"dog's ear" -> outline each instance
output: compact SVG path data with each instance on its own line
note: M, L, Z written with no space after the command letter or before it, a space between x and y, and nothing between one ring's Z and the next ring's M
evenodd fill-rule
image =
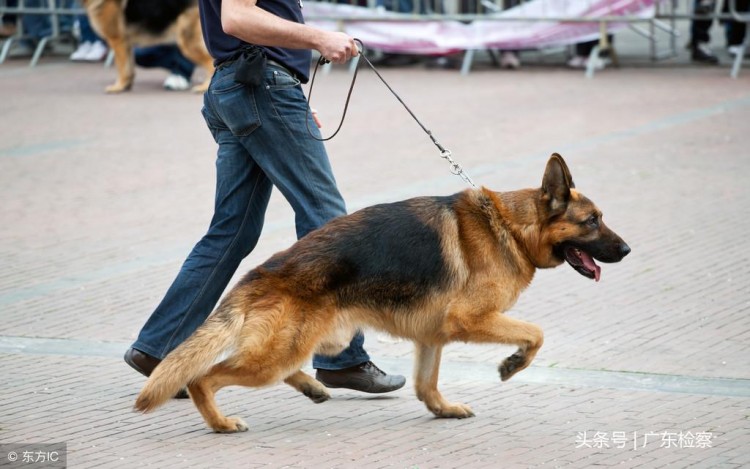
M570 197L570 189L575 187L567 165L563 159L559 154L555 153L550 157L546 167L542 183L542 198L549 208L551 215L556 215L565 211Z

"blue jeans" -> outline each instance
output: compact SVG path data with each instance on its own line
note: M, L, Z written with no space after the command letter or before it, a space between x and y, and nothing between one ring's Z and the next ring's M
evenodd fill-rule
M21 15L21 18L25 34L34 39L40 39L52 35L52 18L50 15L38 14ZM59 23L59 31L62 33L70 33L74 20L74 15L58 15ZM47 7L47 2L42 0L25 0L24 7L36 8ZM56 0L55 5L60 8L72 8L74 4L73 0Z
M136 47L134 50L134 59L136 64L142 67L149 68L153 68L157 67L164 68L175 74L181 75L189 80L194 72L195 66L191 61L184 57L177 45L171 44L158 45L143 47Z
M306 125L307 104L299 81L282 68L269 64L265 74L265 83L257 87L248 87L234 81L236 62L220 66L213 75L210 86L204 97L203 115L218 146L216 165L217 179L214 215L207 233L194 247L164 298L143 327L133 348L162 359L195 331L212 311L240 263L254 248L261 233L265 213L273 186L278 188L294 209L298 239L333 218L346 214L345 204L337 188L324 145L309 136ZM313 367L336 370L368 362L369 357L363 347L364 337L357 333L347 349L336 357L315 356ZM319 133L310 116L310 128L319 137Z
M103 41L92 28L88 15L84 14L77 17L79 23L80 29L80 36L81 43L89 42L93 43L98 41L103 42Z

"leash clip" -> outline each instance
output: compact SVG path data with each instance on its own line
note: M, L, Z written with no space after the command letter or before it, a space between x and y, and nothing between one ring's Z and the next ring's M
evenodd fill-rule
M460 164L453 160L451 156L452 156L452 151L445 149L440 152L441 158L445 159L449 162L450 166L450 171L455 175L459 175L463 170Z
M443 149L440 153L441 158L445 159L449 162L450 168L451 173L460 177L466 182L475 188L477 187L471 178L465 172L463 168L459 163L452 159L452 152L447 149Z

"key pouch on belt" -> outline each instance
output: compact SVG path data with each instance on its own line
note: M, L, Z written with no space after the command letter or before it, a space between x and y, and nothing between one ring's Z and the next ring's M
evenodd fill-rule
M250 86L259 86L263 81L267 61L264 52L260 47L254 46L249 46L242 49L238 60L238 65L235 72L235 81Z

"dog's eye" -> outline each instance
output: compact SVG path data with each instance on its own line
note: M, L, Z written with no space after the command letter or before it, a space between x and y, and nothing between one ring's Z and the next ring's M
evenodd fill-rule
M597 215L593 215L588 219L587 219L585 223L590 227L594 228L598 228L599 224L599 219Z

